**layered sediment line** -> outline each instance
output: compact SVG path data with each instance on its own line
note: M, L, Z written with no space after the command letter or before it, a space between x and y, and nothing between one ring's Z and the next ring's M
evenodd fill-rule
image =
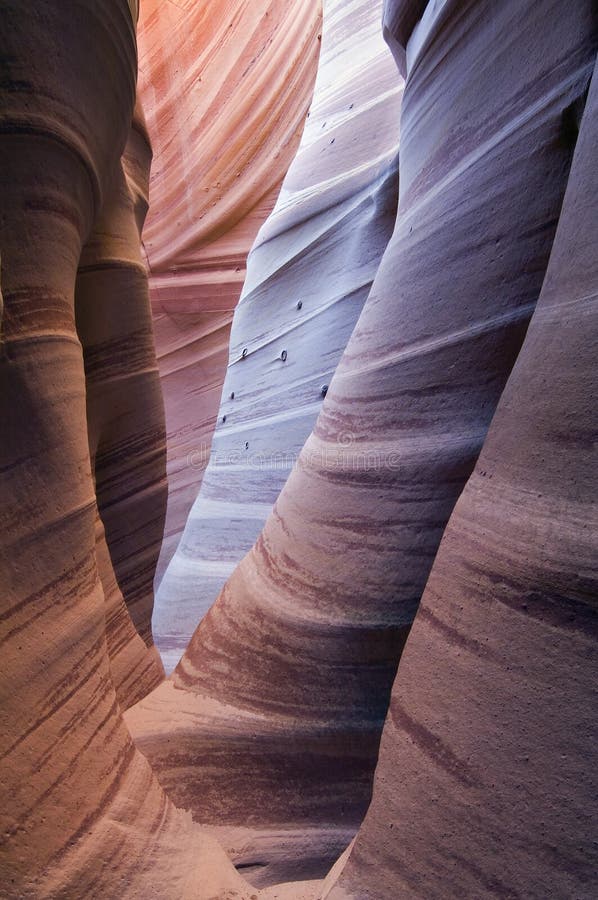
M140 236L146 211L151 150L139 104L123 159L112 176L101 213L80 255L75 292L76 329L83 348L86 383L87 428L95 490L102 526L98 535L98 561L107 604L107 639L119 701L124 708L139 700L163 679L164 671L152 639L153 581L162 538L166 508L166 440L163 404L154 347L146 271L140 255ZM108 553L103 549L104 529Z
M584 92L594 58L592 3L580 3L563 22L559 3L549 0L524 10L515 0L498 5L490 2L447 3L432 22L410 63L402 107L398 220L361 315L331 383L318 420L255 545L237 567L199 627L172 679L127 714L137 740L172 797L183 798L200 820L252 827L355 827L368 806L379 739L399 658L450 514L474 466L499 399L522 342L541 289L557 225L575 141L566 112ZM251 760L251 780L240 802L237 791L247 758ZM539 40L543 52L530 55L527 48Z
M558 228L540 298L519 357L504 392L474 472L451 517L400 665L382 740L372 804L336 887L326 894L329 900L470 897L574 897L587 900L595 896L598 858L594 838L598 827L595 687L598 674L598 626L597 593L598 521L596 417L598 330L598 181L595 158L598 135L598 78L595 71L583 118Z
M274 205L283 178L296 151L312 93L320 44L321 4L312 0L243 0L234 4L220 0L181 0L175 4L149 0L142 4L139 32L140 72L139 92L145 109L154 149L151 207L144 233L144 246L150 271L150 288L157 348L167 419L169 498L165 537L158 569L157 585L177 545L188 513L197 493L208 457L227 361L230 324L245 276L246 257L257 232Z
M0 893L9 900L94 897L165 898L251 897L256 893L243 882L214 841L201 834L187 813L173 808L124 725L114 687L106 640L106 603L98 566L109 571L101 556L108 553L99 527L96 556L97 508L87 430L86 375L82 349L75 323L75 284L82 250L96 226L119 168L133 113L136 60L134 25L126 0L74 0L70 3L7 1L2 4L3 79L0 88L0 229L2 310L0 352L0 569L3 575L0 614L1 685L0 692ZM113 294L101 293L109 305Z
M154 621L158 645L168 671L178 662L201 616L208 610L234 567L254 543L316 419L333 372L361 310L394 224L398 191L397 158L401 84L380 33L381 3L329 2L325 4L322 50L312 105L299 149L286 177L274 211L262 229L251 252L243 294L233 322L229 361L209 465L176 553L158 591Z

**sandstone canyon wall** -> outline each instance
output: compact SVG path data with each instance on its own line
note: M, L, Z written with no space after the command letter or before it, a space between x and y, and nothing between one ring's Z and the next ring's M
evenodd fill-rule
M200 820L254 830L277 829L284 835L287 867L295 865L291 834L312 835L312 847L301 846L302 865L312 873L324 867L334 846L356 826L368 805L380 734L397 665L448 518L474 466L540 292L558 220L575 141L569 115L585 89L595 53L592 3L578 2L563 20L561 3L549 0L524 9L514 0L499 5L487 1L442 5L406 55L394 50L400 65L409 67L401 118L400 196L397 223L361 315L332 380L318 420L255 545L230 577L215 604L201 623L173 677L127 714L130 727L170 795L188 804ZM262 863L258 878L280 877L274 850L259 848L252 857ZM386 9L386 29L393 44L393 9ZM231 368L242 372L243 358Z
M99 515L96 522L98 564L107 605L106 630L113 677L121 706L126 707L148 693L165 675L152 639L153 580L162 538L166 505L166 454L163 404L154 349L146 270L140 255L140 235L146 211L151 151L139 104L123 157L106 190L102 211L80 256L75 289L76 332L82 344L86 379L86 408L91 462Z
M229 574L255 541L315 421L332 374L356 322L394 225L398 190L397 157L401 86L380 30L381 2L330 0L325 4L322 49L313 101L299 150L287 175L275 209L261 231L251 253L243 293L233 321L229 359L210 462L178 548L156 594L154 622L157 643L168 671L174 668L185 649L198 622L212 604Z
M176 3L143 0L139 26L139 92L146 114L154 151L150 210L144 234L144 247L149 268L154 327L167 420L169 497L165 536L156 578L157 585L178 543L188 512L195 498L207 460L227 362L230 322L244 281L246 257L258 229L274 205L283 177L294 155L312 93L318 55L321 13L319 0L180 0Z
M76 297L91 306L80 311L89 328L94 301L123 317L123 335L129 327L116 260L125 262L122 278L132 278L129 207L119 163L134 113L136 41L132 15L137 11L123 0L75 0L69 4L2 0L1 17L2 83L0 88L0 257L3 301L0 342L0 567L1 571L0 894L10 900L94 897L159 898L254 896L215 844L199 833L189 814L172 807L123 724L106 645L106 606L104 597L109 562L100 530L90 456L87 411L100 430L107 427L105 396L111 374L103 364L94 385L90 367L84 366L84 355L76 325ZM130 310L131 321L140 313L135 287ZM101 339L87 342L85 364ZM125 233L113 227L115 214Z
M583 118L560 220L540 298L525 341L498 408L474 472L450 519L399 668L382 741L373 801L348 862L328 900L458 897L593 898L596 893L597 854L595 839L598 826L596 758L597 606L598 512L596 418L598 331L598 177L595 158L598 144L598 77L595 72Z
M400 76L373 36L381 8L358 0L327 0L320 78L305 140L273 217L256 245L235 327L215 453L188 533L226 548L217 513L234 524L236 507L225 485L246 489L230 539L236 553L267 510L257 506L270 477L245 454L301 444L301 432L315 424L255 543L198 627L174 675L135 704L163 676L150 631L151 584L164 508L164 424L140 239L147 203L150 150L136 93L135 0L0 0L0 657L0 895L8 900L317 900L472 897L555 898L596 897L596 563L598 542L596 395L598 336L597 16L593 0L543 0L526 6L515 0L385 0L383 29L405 83L398 184L395 158ZM197 543L178 573L183 584L205 568ZM320 877L358 832L324 884L275 881ZM363 307L332 379L333 357ZM220 838L246 880L198 822Z

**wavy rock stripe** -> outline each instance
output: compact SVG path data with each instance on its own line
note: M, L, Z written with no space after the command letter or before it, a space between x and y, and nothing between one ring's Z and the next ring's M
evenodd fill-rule
M9 900L44 900L48 898L193 898L256 897L214 841L201 833L186 812L173 808L125 728L113 684L106 644L106 606L97 564L107 571L100 555L107 550L100 531L97 557L95 528L97 513L87 431L86 380L82 349L75 326L75 283L81 252L118 170L132 116L135 91L135 36L129 5L123 0L74 0L70 4L42 1L2 0L0 22L4 77L0 86L0 222L2 325L0 348L0 569L2 580L0 615L0 894Z
M275 203L282 179L295 153L311 96L319 51L320 3L313 0L217 0L180 0L176 3L144 0L139 31L140 65L139 91L146 113L155 153L151 184L151 207L144 233L158 355L167 415L169 498L165 537L158 568L157 584L176 548L205 467L226 368L230 324L245 276L246 256L258 230Z
M198 491L209 454L209 449L216 420L228 355L230 328L236 296L231 302L231 309L190 312L194 307L165 313L153 304L153 321L161 383L166 415L168 458L167 462L168 500L163 540L155 580L157 590L170 560L174 554L182 534L187 516ZM181 289L180 280L174 275L170 281L171 290L178 293ZM152 279L152 293L155 297L155 279Z
M401 89L391 57L380 35L381 3L326 2L322 50L312 106L298 153L287 175L276 206L252 249L245 286L233 323L229 363L209 465L177 551L157 592L154 624L159 648L168 671L178 662L198 622L216 598L230 572L255 541L315 421L322 402L322 388L328 384L360 312L395 222L397 191L396 160Z
M97 503L103 526L98 536L98 562L107 604L107 641L117 693L123 709L140 699L161 681L165 674L152 638L153 581L161 542L166 508L166 443L163 404L154 348L146 272L140 254L140 233L145 215L151 152L139 106L125 153L127 176L122 162L114 176L100 216L82 252L78 270L75 295L77 333L82 343L86 376L87 424ZM108 548L102 547L105 529Z
M345 869L329 899L420 897L594 898L597 889L598 855L594 838L598 824L595 684L598 678L598 623L597 594L598 518L596 416L598 329L598 177L594 158L598 141L598 77L595 71L583 119L556 237L538 306L474 472L450 520L398 671L382 742L372 804Z
M116 694L120 707L124 710L145 696L165 678L158 653L155 647L148 648L134 627L114 572L109 549L106 542L104 526L98 514L95 525L96 546L95 550L97 566L105 602L105 625L106 647L110 662L110 670Z
M579 3L563 22L560 3L550 0L524 8L514 0L499 5L489 2L448 3L437 18L409 72L402 105L399 213L396 226L362 313L332 381L319 418L255 545L237 568L195 633L174 677L127 714L137 740L172 796L184 799L200 820L257 827L353 828L367 809L380 736L398 660L447 522L474 465L541 288L562 203L574 143L568 111L585 88L592 61L592 3ZM540 39L543 52L527 53Z

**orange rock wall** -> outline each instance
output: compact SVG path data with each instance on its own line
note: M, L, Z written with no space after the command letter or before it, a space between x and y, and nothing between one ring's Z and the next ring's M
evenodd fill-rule
M256 894L236 873L222 851L168 800L124 725L119 697L139 688L140 673L130 667L135 650L125 652L132 625L113 573L97 511L106 508L107 492L94 493L94 436L128 435L127 423L138 426L138 399L148 417L155 412L155 364L136 370L137 356L120 351L112 331L119 321L130 352L137 346L133 338L143 314L139 244L133 193L126 190L121 158L132 122L135 93L136 48L132 9L124 0L74 0L70 2L3 0L0 11L3 78L0 87L0 420L3 429L0 444L0 655L0 895L8 900L77 900L82 897L175 900L235 896L248 900ZM127 368L119 383L119 421L110 423L108 396L117 365ZM142 668L149 650L134 630ZM149 506L160 506L152 475ZM118 613L123 628L111 628L106 621ZM137 377L145 382L141 397L134 391ZM146 335L140 349L154 358ZM124 503L120 515L127 520L132 507ZM105 337L113 351L102 356Z
M151 150L138 104L125 152L107 188L102 210L82 251L75 286L75 310L77 333L82 345L86 380L86 406L90 456L99 515L96 523L98 564L107 605L106 624L108 647L118 699L124 709L140 698L164 678L164 671L152 638L153 581L162 538L166 505L166 452L163 404L154 348L146 271L140 253L140 235L146 211Z
M149 273L156 345L166 409L169 495L165 537L156 584L174 552L207 462L227 361L230 323L244 281L246 256L259 227L274 204L283 177L295 153L311 97L319 50L320 4L311 0L217 0L182 0L176 3L144 0L139 26L139 90L155 152L149 193L151 204L143 239Z

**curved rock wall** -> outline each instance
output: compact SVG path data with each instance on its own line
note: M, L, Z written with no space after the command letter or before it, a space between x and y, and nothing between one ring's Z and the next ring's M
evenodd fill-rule
M598 677L598 620L597 597L598 519L596 416L598 332L598 181L595 158L598 141L598 77L595 73L582 124L558 229L538 306L476 467L448 525L398 671L383 737L372 803L349 860L329 900L454 897L595 897L598 856L594 839L598 825L595 685Z
M198 622L216 598L227 577L256 539L317 417L326 388L360 312L394 224L398 188L396 166L401 86L380 32L381 3L328 1L325 5L322 50L313 101L299 150L284 182L276 207L261 231L251 253L243 293L233 321L229 359L210 462L178 548L157 593L154 620L157 643L168 671L178 662Z
M97 509L89 450L84 359L75 323L75 285L82 247L99 247L98 215L106 206L130 126L135 92L135 38L130 6L123 0L74 0L70 3L2 0L0 22L0 42L3 49L3 78L0 88L0 232L2 313L0 343L0 570L2 574L0 649L2 660L0 719L0 894L9 900L52 898L198 898L256 895L236 874L220 849L168 800L125 727L115 693L106 644L106 608L98 564L104 577L109 567L95 550ZM97 299L111 307L115 299L114 230L106 234L106 269L110 283ZM105 428L105 404L91 400L90 407ZM83 293L90 301L95 281ZM100 552L107 547L98 531Z
M168 433L169 500L165 536L156 579L157 585L176 547L207 462L227 362L230 322L243 284L246 257L256 233L273 206L283 177L296 151L313 88L319 49L320 3L313 0L216 0L180 0L176 3L143 0L139 32L140 74L139 92L146 113L154 150L150 211L144 231L144 245L150 272L150 290Z
M596 57L596 14L592 0L569 5L547 0L523 7L517 0L449 0L424 6L416 0L387 0L383 22L397 62L408 75L403 106L400 197L397 225L315 426L260 535L199 627L175 675L125 714L159 778L132 740L120 711L161 675L149 634L150 583L163 504L163 427L139 242L146 206L149 149L138 114L131 132L135 91L135 3L124 0L1 0L2 79L0 83L0 633L0 893L9 900L68 898L296 900L419 897L594 897L596 893L596 567L598 524L595 405L598 340L597 74L585 101ZM312 145L313 167L324 174L337 139L355 166L338 178L326 175L329 206L291 187L255 252L263 270L248 282L247 297L282 275L274 265L288 235L311 233L310 266L319 264L318 246L333 266L335 283L372 264L371 248L387 229L395 176L387 120L370 131L389 140L377 171L340 115L337 134ZM358 835L323 885L293 884L257 892L236 873L223 852L171 799L177 798L220 835L255 883L322 873L355 830L367 803L391 681L422 590L424 596L395 679L370 809ZM375 10L362 3L329 3L338 54L366 35ZM294 358L287 346L273 361L264 355L240 388L258 407L261 378L290 370ZM253 363L250 343L231 363L229 379ZM346 253L341 267L327 223L329 211ZM289 422L303 414L290 393L285 398ZM276 393L269 424L286 422ZM364 101L363 120L373 125L378 104ZM237 430L223 429L224 442L249 427L240 416ZM355 227L348 233L341 228L343 202ZM265 442L266 413L251 440ZM305 377L297 388L308 395L316 382ZM308 358L312 338L298 342ZM359 119L349 103L346 122Z
M367 302L333 378L319 418L256 543L231 576L214 606L202 621L173 677L128 714L137 740L171 795L185 801L200 819L237 825L319 830L327 841L332 827L353 829L368 805L379 740L397 663L449 516L474 464L538 298L551 249L574 145L567 111L584 90L593 56L591 3L579 3L563 23L556 0L547 0L524 10L515 0L499 5L489 2L446 3L412 61L402 107L399 215ZM529 55L526 48L539 39L543 53Z
M107 604L107 637L113 677L121 705L125 708L145 695L163 679L164 671L152 638L153 580L162 537L166 507L166 454L163 404L154 348L146 271L140 255L140 235L146 209L151 151L139 106L124 156L109 184L101 213L80 257L75 292L76 329L83 351L86 380L87 429L99 517L97 521L98 562Z

